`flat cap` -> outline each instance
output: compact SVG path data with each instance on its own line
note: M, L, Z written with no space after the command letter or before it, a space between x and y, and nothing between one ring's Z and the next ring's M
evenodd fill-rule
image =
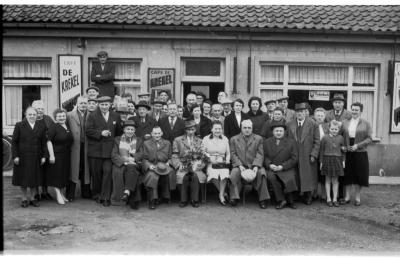
M102 96L98 98L97 97L97 101L98 103L109 102L111 103L112 102L111 97L107 96Z
M108 53L106 51L102 50L103 51L99 51L97 54L98 58L100 56L107 56L108 58Z

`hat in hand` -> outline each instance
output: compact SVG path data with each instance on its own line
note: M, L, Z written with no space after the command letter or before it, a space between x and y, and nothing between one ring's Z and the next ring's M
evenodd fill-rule
M165 164L167 163L159 162L158 162L156 166L156 168L155 172L159 175L168 175L170 172L169 167Z
M256 177L256 172L254 172L254 171L250 169L247 169L242 172L241 173L241 177L247 182L252 182Z

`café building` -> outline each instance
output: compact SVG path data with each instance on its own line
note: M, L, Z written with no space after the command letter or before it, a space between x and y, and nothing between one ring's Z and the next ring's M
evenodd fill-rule
M400 62L400 6L167 6L53 6L3 5L2 113L3 133L11 135L16 122L21 120L24 109L35 99L44 99L48 115L59 106L71 107L71 103L91 85L90 73L98 52L104 49L115 66L114 84L118 94L131 93L136 101L138 92L149 91L155 97L160 89L166 89L177 103L184 104L186 94L191 91L200 91L213 101L217 101L217 92L226 91L231 99L241 98L246 102L253 95L260 96L264 101L286 95L290 97L289 107L294 107L295 102L308 101L313 109L320 107L331 109L330 99L336 93L343 93L346 99L345 107L349 109L352 102L358 101L364 104L363 117L372 124L374 144L369 147L371 174L376 175L384 172L388 176L400 176L400 123L395 109L400 106Z

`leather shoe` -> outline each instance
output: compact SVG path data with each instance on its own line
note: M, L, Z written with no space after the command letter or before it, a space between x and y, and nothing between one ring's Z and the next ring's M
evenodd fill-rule
M121 197L121 201L126 202L128 201L129 197L130 196L126 193L123 193L125 194Z
M356 206L360 206L361 204L361 202L359 201L355 201L354 205Z
M200 206L199 205L198 201L191 200L193 201L191 201L192 207L196 208Z
M333 205L332 201L327 201L327 206L329 207L333 207Z
M304 203L307 205L311 205L312 203L312 199L306 199Z
M38 200L33 200L29 202L30 205L34 207L40 207L40 205Z
M261 201L260 200L259 205L261 209L266 209L267 207L266 201Z
M108 207L111 205L111 201L109 200L104 200L103 206Z
M349 204L350 202L350 200L341 199L340 201L339 199L339 204L342 205Z
M155 200L151 200L149 203L149 209L153 209L153 211L156 207L155 202Z
M189 204L186 202L180 202L179 204L179 208L180 206L182 208L187 206Z
M234 207L237 206L238 202L237 199L233 199L229 201L230 205Z
M22 208L26 208L30 205L29 204L28 200L22 200L21 202L21 206Z
M39 194L35 194L34 196L34 200L35 199L39 201L41 200L41 195Z
M287 204L287 202L285 201L281 201L276 207L276 209L283 209Z
M99 196L97 199L96 197L96 203L99 203L100 204L104 203L105 200L100 198Z
M138 210L139 208L139 201L135 201L135 202L132 203L134 204L130 204L131 209Z
M297 206L293 203L288 203L288 207L292 209L297 209Z
M339 203L336 201L334 201L333 204L334 207L339 207Z

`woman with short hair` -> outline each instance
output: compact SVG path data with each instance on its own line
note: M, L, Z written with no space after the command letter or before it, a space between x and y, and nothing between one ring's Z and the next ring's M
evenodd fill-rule
M249 111L247 114L250 118L253 124L253 133L259 135L261 135L262 129L265 122L269 120L269 116L261 110L262 104L261 98L254 96L249 99L248 103Z
M191 108L191 113L192 115L187 119L189 120L193 120L195 123L195 128L196 130L195 135L201 138L202 139L207 135L211 133L211 129L212 123L210 119L202 115L202 111L200 105L196 104L194 104Z
M360 117L363 110L363 103L356 102L351 105L351 109L352 119L343 121L343 132L347 149L345 166L344 185L346 186L345 199L342 204L350 203L350 197L352 186L355 188L355 206L361 206L361 200L360 193L362 187L369 187L369 162L367 150L367 146L372 142L372 129L370 123L364 119Z
M225 118L224 123L224 135L229 139L234 136L240 133L241 131L241 123L243 120L250 119L248 115L242 111L244 106L244 102L240 99L236 99L233 103L233 112L232 112Z

